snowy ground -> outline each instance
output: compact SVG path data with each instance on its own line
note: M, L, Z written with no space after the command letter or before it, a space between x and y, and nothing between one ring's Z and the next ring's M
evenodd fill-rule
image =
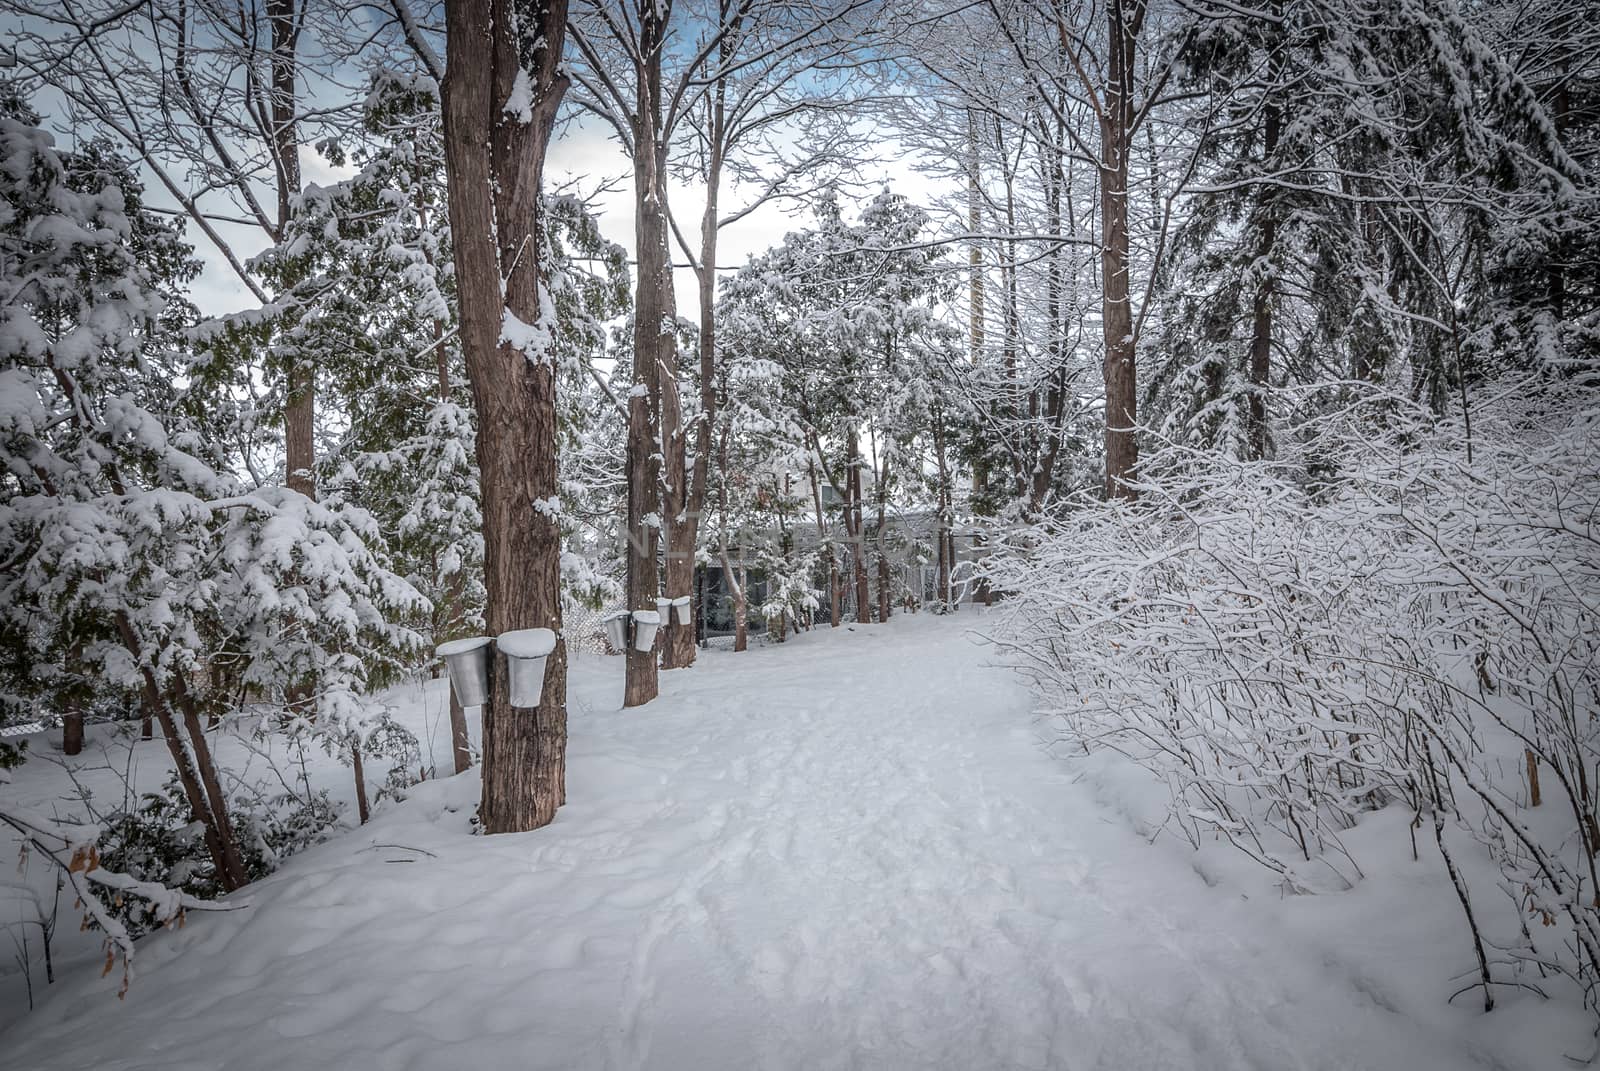
M0 1039L6 1069L720 1068L1431 1069L1555 1067L1587 1047L1586 1020L1567 1005L1510 996L1492 1016L1445 1000L1472 961L1446 885L1435 887L1435 867L1390 860L1352 893L1280 900L1219 848L1202 851L1135 833L1124 772L1049 755L1023 689L963 632L979 619L969 613L801 635L792 643L739 655L707 651L695 670L663 674L662 697L644 710L620 711L620 662L580 658L573 685L569 804L545 831L485 839L465 835L478 788L473 774L424 784L363 827L308 852L247 893L251 908L202 918L142 942L133 990L119 1003L115 979L81 965ZM409 698L412 721L438 718L438 684Z

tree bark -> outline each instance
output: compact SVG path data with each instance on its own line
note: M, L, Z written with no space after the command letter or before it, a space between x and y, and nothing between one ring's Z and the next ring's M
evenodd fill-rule
M979 363L984 345L985 325L985 274L981 244L975 239L969 245L968 319L971 360L975 365ZM975 113L968 109L968 222L970 232L975 236L981 233L982 223L981 171L978 149L977 122Z
M449 66L442 86L453 246L459 284L462 345L478 420L477 447L485 542L486 622L491 634L532 627L551 628L558 640L547 661L541 703L531 710L511 708L506 658L493 657L490 700L483 707L483 789L478 818L486 834L525 830L547 825L565 800L566 650L561 631L559 522L533 503L556 496L555 369L550 353L529 353L503 337L511 316L527 326L539 323L549 295L542 265L542 177L548 140L569 79L559 68L567 24L567 0L552 0L530 9L506 0L461 0L446 6ZM519 74L532 84L531 116L527 122L504 109Z
M686 459L686 434L677 379L676 301L670 254L666 175L668 146L663 133L662 55L666 47L668 8L641 4L640 37L641 62L635 120L635 186L638 228L639 299L636 305L635 336L636 369L639 358L654 362L651 381L661 458L660 507L666 556L663 578L666 598L675 599L691 595L695 546L698 535L698 513L691 510ZM657 633L662 669L690 666L695 656L692 624L677 625L674 611L669 610ZM644 290L653 291L646 302Z
M718 539L724 582L733 598L733 614L735 629L734 652L741 652L747 650L747 602L743 560L744 548L740 548L741 559L739 573L736 580L729 541L730 504L727 492L728 446L733 429L724 427L718 440L719 464L718 500L719 504L719 520Z
M936 598L942 608L949 608L952 563L950 555L951 546L952 502L951 474L948 459L942 412L935 415L933 423L933 438L937 473L939 482L937 499L938 523L936 532L937 548L937 587Z
M266 8L271 34L270 80L271 143L277 182L277 241L282 239L287 229L293 203L301 188L301 171L298 158L297 95L297 51L300 23L297 0L268 0ZM315 368L299 353L287 373L285 412L286 486L315 499Z
M695 433L695 456L689 480L686 516L673 533L677 541L670 543L669 555L687 553L691 574L700 521L703 517L708 493L712 430L716 422L718 403L716 388L716 269L719 233L720 190L727 136L726 105L726 78L719 77L710 99L707 136L706 199L701 221L701 238L697 273L699 326L698 346L701 411ZM674 632L669 636L666 663L669 667L691 665L694 659L693 624L678 627L674 621ZM723 23L732 18L736 25L741 17L727 0L720 5ZM674 595L674 579L669 558L667 585L669 597ZM727 35L721 45L725 65L731 35ZM736 651L745 649L736 639Z
M628 399L629 419L627 446L627 465L628 475L627 514L628 536L625 599L628 610L656 609L658 529L645 521L658 499L658 472L651 404L647 394L635 394ZM658 693L658 675L655 651L636 651L630 634L625 653L624 707L638 706L653 700Z
M738 580L734 581L732 572L724 553L725 574L733 586L735 634L734 652L742 652L747 650L748 638L748 621L747 576L745 565L741 561L738 571Z
M808 475L812 492L816 524L820 543L824 543L828 568L828 594L830 605L830 627L837 627L841 624L840 615L840 598L837 562L833 546L827 539L826 521L820 494L820 485L814 461L808 461Z
M1138 462L1137 419L1137 386L1129 272L1128 194L1129 152L1134 121L1133 75L1137 24L1130 26L1121 0L1109 0L1106 91L1100 122L1099 186L1101 217L1102 322L1105 352L1104 361L1106 497L1135 497L1131 482Z
M852 428L848 436L848 449L849 465L846 482L849 498L846 504L850 519L853 569L855 581L857 619L859 623L870 623L872 619L868 573L866 567L866 545L864 537L863 496L861 476L861 462L857 432Z
M75 756L82 752L84 740L84 717L81 701L75 698L71 700L63 717L63 753L68 756Z
M668 582L682 581L682 574L672 570L671 541L683 487L683 461L676 388L675 309L665 199L665 145L661 140L662 102L661 54L665 46L665 9L646 4L639 10L639 62L633 123L637 274L634 322L635 395L629 399L628 468L629 476L626 604L630 610L656 610L658 540L662 525L668 533ZM638 652L630 645L626 657L624 707L644 704L658 695L656 651ZM670 629L670 620L657 633L658 647ZM665 489L658 459L666 460ZM645 523L653 515L655 525Z
M1260 274L1253 300L1251 341L1248 376L1251 387L1248 410L1250 457L1263 460L1269 453L1267 394L1270 378L1273 335L1273 296L1275 288L1274 258L1276 251L1277 221L1274 204L1274 191L1263 187L1259 209L1262 215L1255 270ZM1274 169L1282 119L1281 107L1275 92L1270 88L1263 118L1263 171L1269 173ZM1274 38L1268 81L1269 87L1280 86L1284 61L1281 33L1273 30ZM1282 10L1281 0L1275 0L1270 6L1274 16L1281 20Z

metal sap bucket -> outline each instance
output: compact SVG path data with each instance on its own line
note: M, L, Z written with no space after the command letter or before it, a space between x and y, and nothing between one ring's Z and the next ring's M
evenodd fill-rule
M491 637L477 636L450 641L437 647L436 654L445 660L453 690L461 707L479 707L487 702L489 693Z
M622 654L627 648L627 634L630 615L627 611L616 611L602 619L608 642L612 650Z
M496 646L507 658L510 689L510 706L517 708L535 708L540 705L548 656L554 652L556 644L556 634L549 628L533 628L503 632L496 640Z
M671 601L672 611L676 624L681 625L691 624L692 608L692 597L687 595L675 598Z
M632 613L634 624L634 650L647 653L653 649L656 634L661 622L661 617L658 612L649 610L637 610Z

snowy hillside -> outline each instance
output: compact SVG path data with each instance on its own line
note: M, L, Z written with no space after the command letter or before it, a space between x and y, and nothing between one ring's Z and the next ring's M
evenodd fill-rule
M238 896L251 906L147 938L125 1001L93 962L75 964L41 1008L0 1035L8 1069L378 1068L1223 1068L1431 1069L1556 1067L1588 1042L1586 1020L1574 1010L1510 996L1493 1016L1444 1001L1472 961L1437 864L1371 855L1368 880L1349 894L1284 899L1223 847L1194 853L1174 839L1145 840L1125 816L1142 791L1130 770L1051 755L1020 684L968 632L978 614L812 632L742 656L706 651L702 669L664 675L662 699L645 710L620 710L620 659L584 658L575 664L568 804L546 830L487 838L467 835L479 789L475 772L418 786L361 827L307 852ZM60 770L41 761L19 771L35 796ZM425 730L425 708L415 698L404 719Z

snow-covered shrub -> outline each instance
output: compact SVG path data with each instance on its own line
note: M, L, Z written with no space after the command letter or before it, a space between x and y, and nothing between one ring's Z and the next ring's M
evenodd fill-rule
M101 856L99 842L106 829L101 823L60 821L10 806L0 806L0 825L18 838L23 889L28 889L27 868L36 860L54 870L55 900L47 914L41 899L35 901L41 939L45 942L46 978L54 981L48 945L56 925L61 891L69 892L74 909L82 912L83 927L104 933L106 955L105 972L110 972L119 957L124 965L120 995L125 995L132 980L136 936L151 927L181 924L188 910L231 910L248 905L238 902L215 903L156 881L147 880L117 869ZM131 930L124 920L134 920L138 930ZM191 830L200 823L187 822L186 827ZM183 789L176 788L180 798L187 796Z
M192 820L182 785L174 772L158 792L146 792L128 806L102 818L96 848L101 865L139 880L179 891L198 900L213 900L226 891L201 835ZM240 794L232 801L231 814L247 876L252 882L273 871L281 860L321 841L338 819L338 810L325 790L305 798L287 791L262 798ZM106 906L135 939L164 923L147 900L114 896Z
M1433 833L1478 940L1487 903L1474 903L1447 845L1460 829L1474 837L1499 865L1521 938L1494 956L1478 945L1481 974L1532 964L1573 975L1593 1001L1600 970L1597 706L1600 695L1600 409L1594 398L1514 383L1473 412L1473 438L1399 399L1329 391L1300 398L1304 419L1278 428L1279 460L1253 463L1173 444L1148 457L1137 502L1087 502L1024 533L990 565L994 583L1012 594L998 640L1036 686L1044 705L1082 746L1115 748L1157 773L1171 789L1170 826L1194 841L1219 834L1301 890L1354 883L1362 872L1339 838L1368 811L1397 804ZM1532 795L1541 773L1545 788L1537 810Z
M766 597L759 610L775 635L781 640L787 628L786 622L800 622L807 611L815 611L819 606L818 592L813 585L813 577L817 574L818 556L816 549L800 552L790 549L777 549L762 547L759 552L757 566L766 580Z

